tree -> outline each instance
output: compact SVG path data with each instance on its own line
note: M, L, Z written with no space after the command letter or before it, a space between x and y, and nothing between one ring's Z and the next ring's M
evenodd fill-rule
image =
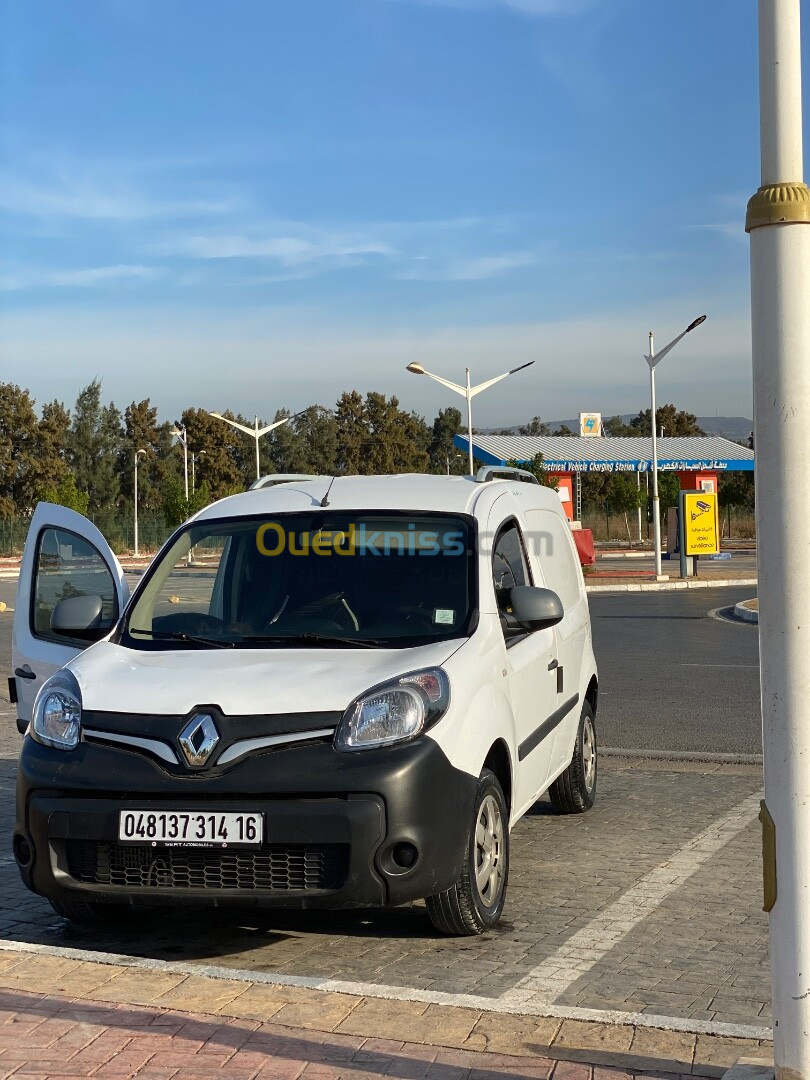
M719 474L718 499L721 510L725 510L727 519L728 536L731 537L731 508L754 510L755 504L755 484L753 472L737 471Z
M520 462L516 459L509 459L506 463L508 467L519 468L532 473L538 480L541 485L557 490L559 483L558 477L549 475L545 467L544 460L542 453L538 453L529 461Z
M628 515L635 512L646 503L646 492L641 489L629 474L618 473L610 476L610 481L608 491L608 499L613 510L624 515L628 538L628 543L632 543Z
M169 477L163 493L163 512L166 524L171 528L175 528L184 523L190 517L204 508L212 502L210 489L206 483L201 484L194 492L190 490L188 500L185 496L184 483L175 477Z
M104 408L101 403L101 381L96 379L81 390L77 398L67 439L67 460L73 472L78 490L89 492L89 510L113 510L120 495L119 463L123 438L122 415L112 402Z
M124 430L118 465L123 502L131 506L134 496L134 460L137 450L146 450L146 455L141 457L138 470L139 508L145 511L159 512L162 506L163 494L169 475L177 475L177 465L171 452L172 438L168 422L158 424L157 411L148 398L138 402L131 402L124 411Z
M341 396L336 405L337 443L336 467L340 474L378 474L426 471L430 463L429 452L431 433L423 419L414 413L408 413L400 409L398 399L374 392L368 392L364 400L356 390Z
M639 430L625 423L620 416L615 416L603 422L604 431L606 436L613 437L638 436ZM647 424L649 428L649 412L647 415Z
M701 436L706 433L698 426L696 416L683 410L677 410L673 404L666 404L656 409L656 419L658 433L663 428L667 437ZM650 408L639 412L631 421L629 427L633 430L627 434L651 436L650 420Z
M200 408L187 408L182 415L179 427L185 427L190 452L200 455L195 470L197 481L200 485L207 482L213 499L218 499L245 488L255 477L255 460L252 439ZM182 452L182 446L175 453L176 464L174 474L182 484L183 471ZM249 456L251 464L249 480L244 471ZM231 412L222 415L236 419ZM164 490L169 482L168 477L164 484Z
M30 511L37 500L41 476L39 469L38 422L33 401L27 391L12 383L0 383L0 514L11 517L16 513Z
M89 496L88 492L78 490L73 474L67 473L58 484L43 488L40 494L42 501L64 506L84 515L88 513Z
M550 426L546 423L542 421L540 417L534 416L529 423L520 427L518 432L522 436L533 436L537 437L550 435L551 431Z
M550 433L557 436L572 436L576 434L568 425L562 423L556 431Z
M429 447L430 469L432 473L444 473L448 471L453 474L462 474L466 472L466 459L459 452L454 442L454 436L462 430L462 419L461 412L452 406L439 411L433 423L432 433Z

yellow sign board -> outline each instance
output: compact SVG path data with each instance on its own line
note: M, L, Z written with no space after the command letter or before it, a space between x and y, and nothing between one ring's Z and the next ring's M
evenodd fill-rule
M720 537L717 493L698 491L696 492L684 492L682 506L683 519L684 553L689 556L715 554L720 551Z

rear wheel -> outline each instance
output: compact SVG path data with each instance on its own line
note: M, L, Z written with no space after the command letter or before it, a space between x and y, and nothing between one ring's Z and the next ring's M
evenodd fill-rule
M131 910L126 906L119 904L110 904L78 900L58 900L50 899L49 902L56 914L74 923L82 925L91 925L110 924L122 919Z
M459 936L479 935L494 926L500 918L504 905L508 874L509 847L508 810L501 786L493 772L485 768L479 779L464 864L458 881L449 889L426 899L427 909L434 926L442 933Z
M572 760L568 768L554 781L549 790L550 799L555 809L560 813L567 814L584 813L593 806L596 795L598 768L596 732L593 709L587 700L583 707Z

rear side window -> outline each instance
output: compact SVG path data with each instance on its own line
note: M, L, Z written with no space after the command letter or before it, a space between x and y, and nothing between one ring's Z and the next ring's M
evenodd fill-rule
M117 593L114 580L107 564L96 548L87 540L65 529L45 528L39 536L34 570L35 580L32 592L31 627L32 635L41 639L66 644L70 639L51 630L51 618L54 609L60 601L81 595L96 595L102 598L102 630L110 630L119 617ZM87 640L76 643L86 646Z
M531 510L526 512L526 517L530 538L541 567L546 586L558 594L567 613L580 598L581 569L574 549L569 526L557 515L552 512L543 510Z

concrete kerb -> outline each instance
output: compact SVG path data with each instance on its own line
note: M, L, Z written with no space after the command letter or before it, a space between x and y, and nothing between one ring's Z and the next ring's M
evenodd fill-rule
M739 1060L772 1061L771 1028L652 1015L552 1006L508 1007L497 999L449 994L398 987L214 967L18 942L0 942L0 988L30 993L59 995L101 1003L107 1001L187 1013L217 1013L225 1022L240 1017L240 996L270 1006L273 1022L297 1026L294 1014L285 1020L284 1003L307 1006L308 1016L323 1016L323 1024L311 1021L306 1025L325 1031L346 1031L344 1013L352 1013L352 1035L400 1040L403 1002L416 1006L407 1012L408 1041L435 1046L533 1057L542 1052L553 1059L609 1066L632 1072L653 1068L665 1073L720 1076ZM329 1027L333 1002L341 1005L342 1026ZM53 982L56 958L70 963L58 971L58 983ZM137 988L131 979L132 970L140 972ZM174 976L167 994L167 976ZM225 982L230 993L221 993Z
M750 606L759 602L755 599L744 601L736 604L734 608L734 615L743 621L751 623L759 623L759 614L758 609Z
M622 583L603 585L586 585L586 593L600 593L659 592L726 587L738 587L757 586L757 578L723 579L708 579L677 579L666 582Z

